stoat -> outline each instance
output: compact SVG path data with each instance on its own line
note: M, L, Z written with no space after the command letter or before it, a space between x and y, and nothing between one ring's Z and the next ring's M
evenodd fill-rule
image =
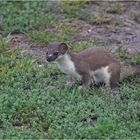
M93 79L96 84L103 82L106 86L112 88L110 89L116 88L120 79L121 70L121 66L119 61L113 56L104 48L89 48L79 53L72 53L66 43L50 43L52 44L48 44L47 47L46 58L48 62L56 62L56 63L61 70L65 73L73 77L74 78L82 81L84 87L88 88L90 86L92 79ZM134 73L140 73L140 68L133 68Z

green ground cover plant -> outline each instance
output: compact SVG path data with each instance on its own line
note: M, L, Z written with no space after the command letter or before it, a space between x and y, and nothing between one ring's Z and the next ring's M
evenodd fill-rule
M50 138L71 139L116 139L140 139L140 129L140 79L137 77L132 77L130 81L126 81L120 84L120 92L117 94L113 94L108 90L104 88L94 88L89 91L80 91L75 88L69 89L65 84L67 80L65 75L54 65L50 66L45 62L42 63L40 67L35 59L33 59L28 55L21 53L20 49L11 49L9 45L9 41L6 37L2 36L0 38L0 139L36 139L45 138L52 139ZM47 28L47 29L57 25L58 20L61 15L58 11L63 8L66 12L69 22L72 18L76 18L74 10L78 11L80 7L84 7L86 3L78 1L77 3L69 7L67 3L53 5L50 1L42 2L31 2L19 1L11 2L3 1L0 5L0 27L7 33L18 31L25 32L27 39L40 44L45 44L50 41L66 41L71 42L73 39L73 33L76 31L67 23L62 24L58 33L49 33L43 32L43 29ZM78 52L89 47L99 45L105 45L101 42L95 41L88 41L90 42L82 43L72 50ZM120 58L127 60L136 64L140 64L140 60L139 56L129 56L123 49L119 54Z

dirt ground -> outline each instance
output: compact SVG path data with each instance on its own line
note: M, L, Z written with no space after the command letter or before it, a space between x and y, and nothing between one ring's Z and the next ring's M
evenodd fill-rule
M140 52L140 22L134 19L135 15L140 14L140 3L134 2L123 2L124 10L121 14L107 13L106 12L104 16L112 16L115 20L116 22L112 24L102 24L98 25L94 24L91 24L86 21L78 19L72 20L74 21L69 24L76 29L75 38L75 42L77 43L85 41L94 40L100 40L104 42L109 47L114 51L115 51L120 47L126 48L129 53L132 54L139 54ZM25 34L12 34L14 35L10 35L11 41L10 40L11 47L16 45L20 47L22 50L22 52L26 52L30 54L34 57L42 58L44 59L46 48L40 47L40 46L29 41L27 39L24 35ZM101 14L104 7L106 7L107 3L108 2L97 2L93 4L92 3L87 6L87 8L90 13L91 14L95 15L99 15ZM63 11L61 12L62 16L63 16ZM61 2L59 1L53 1L56 2Z

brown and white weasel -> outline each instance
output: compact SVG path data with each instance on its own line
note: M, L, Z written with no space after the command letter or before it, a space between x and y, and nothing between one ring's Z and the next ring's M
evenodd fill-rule
M48 62L56 62L56 63L61 70L65 73L71 76L76 79L81 80L82 80L84 87L88 88L90 86L92 79L97 83L97 84L101 82L105 83L106 86L112 88L110 89L116 88L120 79L121 67L120 62L113 57L106 49L102 48L90 48L83 51L79 53L72 53L69 49L68 45L65 43L53 43L47 45L47 49L46 58ZM140 69L136 68L134 69L133 69L136 73L140 73Z

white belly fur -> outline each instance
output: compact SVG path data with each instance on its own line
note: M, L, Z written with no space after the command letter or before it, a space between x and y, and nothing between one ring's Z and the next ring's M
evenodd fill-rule
M56 63L57 63L58 67L65 73L73 77L74 78L79 79L77 80L81 80L81 76L76 72L76 70L75 66L73 62L67 54L65 54L61 60L61 56L60 59L58 59Z
M95 82L96 83L104 82L105 84L109 85L110 83L109 82L110 80L111 74L108 69L109 69L109 66L105 66L107 67L101 67L101 68L96 70L91 73L91 75L92 75Z
M59 57L56 61L57 64L60 69L65 73L71 76L76 79L81 80L81 75L79 75L76 71L76 70L75 66L73 62L68 54L66 54L64 55ZM90 73L96 83L104 82L107 85L111 84L109 83L111 75L111 74L108 69L109 69L109 66L104 66L106 67L102 67L94 71L93 71Z

